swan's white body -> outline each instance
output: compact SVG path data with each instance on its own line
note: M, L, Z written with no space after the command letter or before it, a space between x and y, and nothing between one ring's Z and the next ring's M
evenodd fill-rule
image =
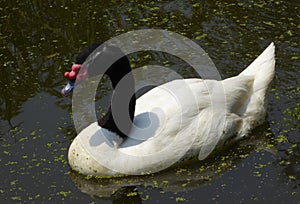
M274 75L275 60L274 56L275 48L273 42L253 63L237 76L222 81L195 79L182 79L169 82L153 89L137 99L134 123L135 124L128 138L117 147L113 145L120 138L115 134L103 129L94 123L83 130L75 139L69 148L69 163L73 169L87 175L139 174L158 171L186 158L197 156L201 159L206 157L215 147L223 145L229 141L236 140L248 134L250 130L263 122L266 114L266 98L267 90Z

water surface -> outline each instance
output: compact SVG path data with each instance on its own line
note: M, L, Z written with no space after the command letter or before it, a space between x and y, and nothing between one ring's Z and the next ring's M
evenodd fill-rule
M133 0L117 1L58 1L54 0L40 1L32 0L16 1L2 0L0 11L0 57L1 61L0 84L0 176L0 203L172 203L177 202L200 203L249 203L255 201L259 203L299 203L300 197L300 130L300 99L300 73L300 29L299 2L295 0L279 1L188 1L137 1ZM69 69L79 49L90 43L107 40L124 32L145 28L161 28L181 34L195 41L209 54L224 79L239 73L272 41L276 44L276 76L270 91L268 114L265 124L253 131L250 138L226 149L201 162L197 161L156 174L142 177L130 177L110 179L90 179L71 171L67 161L67 153L69 145L76 134L71 115L71 97L62 98L59 91L66 82L62 74ZM185 77L197 76L190 66L171 56L161 53L150 52L133 54L130 59L133 68L152 63L167 65ZM109 88L102 87L99 94L108 92Z

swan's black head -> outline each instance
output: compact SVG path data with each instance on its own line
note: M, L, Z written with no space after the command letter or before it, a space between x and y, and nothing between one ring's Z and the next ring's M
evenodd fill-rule
M96 43L83 48L77 56L71 72L66 72L65 75L69 80L68 84L63 88L61 92L64 96L72 92L75 85L75 80L83 80L90 76L95 76L99 74L106 74L110 79L114 90L120 81L126 74L126 90L121 93L120 91L114 91L111 103L117 106L121 111L117 112L118 120L118 124L122 124L122 128L119 128L114 120L111 107L109 109L105 116L98 121L98 123L100 126L118 134L119 136L124 137L128 134L131 128L134 115L136 98L134 92L134 80L128 58L124 55L120 49L116 47L104 45L101 47L102 43ZM93 52L93 62L97 63L89 63L90 59L89 57ZM124 101L124 98L129 98L131 101ZM104 63L110 63L115 62L111 65ZM86 65L81 67L82 63ZM130 117L131 121L127 119ZM108 70L106 68L109 66Z
M100 74L104 74L108 75L112 83L113 88L115 88L119 81L127 74L132 71L131 70L130 64L128 59L119 48L111 46L104 45L100 48L97 48L103 44L101 43L96 43L89 45L81 50L78 54L75 60L75 64L72 65L71 72L66 72L65 75L69 80L66 86L61 91L62 95L65 96L71 93L73 89L75 84L75 80L81 81L85 79L90 76L94 76ZM81 69L81 65L85 63L89 57L96 49L99 55L96 59L98 58L104 63L112 61L116 61L106 70L103 70L103 68L109 67L104 64L100 67L91 66L91 67L88 66L79 72L79 69ZM117 61L109 59L115 59L119 59Z

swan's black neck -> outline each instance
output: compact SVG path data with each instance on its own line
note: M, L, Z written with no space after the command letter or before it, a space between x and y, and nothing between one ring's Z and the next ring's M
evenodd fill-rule
M108 111L98 122L100 126L118 134L118 135L122 137L126 137L129 133L131 129L135 110L136 97L134 93L135 87L134 79L128 58L124 56L120 49L115 47L107 46L103 46L103 50L99 50L100 54L99 56L107 59L122 55L122 57L111 65L104 73L110 78L112 85L113 89L114 89L110 107ZM76 64L83 64L88 57L93 51L99 47L103 43L95 43L85 48L80 52L76 58ZM126 81L125 85L126 89L122 89L123 91L116 90L118 84L126 75ZM88 72L89 76L95 75L101 73L101 68L97 69L93 68L93 69L88 68ZM115 121L113 115L118 118ZM127 98L129 99L127 101L123 100ZM113 109L114 115L112 112Z

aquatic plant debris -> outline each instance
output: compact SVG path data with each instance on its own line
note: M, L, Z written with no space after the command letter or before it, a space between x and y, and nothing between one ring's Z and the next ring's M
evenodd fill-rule
M183 197L187 203L211 202L215 203L242 202L298 203L300 192L300 141L298 105L300 100L299 75L300 59L299 2L293 0L259 1L249 0L236 3L228 1L149 1L139 2L135 0L97 2L93 1L16 1L2 0L0 11L0 55L2 65L0 75L0 156L1 169L0 198L1 203L90 203L117 202L118 198L126 198L128 192L130 201L153 203L161 202L172 203L180 202ZM238 144L223 152L218 152L211 158L200 163L191 161L186 165L155 175L145 175L141 177L95 178L85 179L70 170L66 156L70 142L77 135L71 116L71 97L62 99L59 93L63 85L63 72L72 66L76 53L84 46L93 42L104 41L125 32L145 28L157 28L172 31L183 35L201 45L210 56L224 78L237 74L255 58L258 51L272 41L276 44L276 76L270 92L267 123L252 133L253 137ZM198 77L188 64L165 53L147 52L139 52L129 56L132 67L136 68L150 64L166 65L185 77ZM110 91L110 82L104 80L95 99L98 101ZM126 187L136 185L137 193L126 191ZM106 106L101 104L102 109L95 107L99 111L99 115L105 111ZM111 195L113 191L120 193L115 197Z

